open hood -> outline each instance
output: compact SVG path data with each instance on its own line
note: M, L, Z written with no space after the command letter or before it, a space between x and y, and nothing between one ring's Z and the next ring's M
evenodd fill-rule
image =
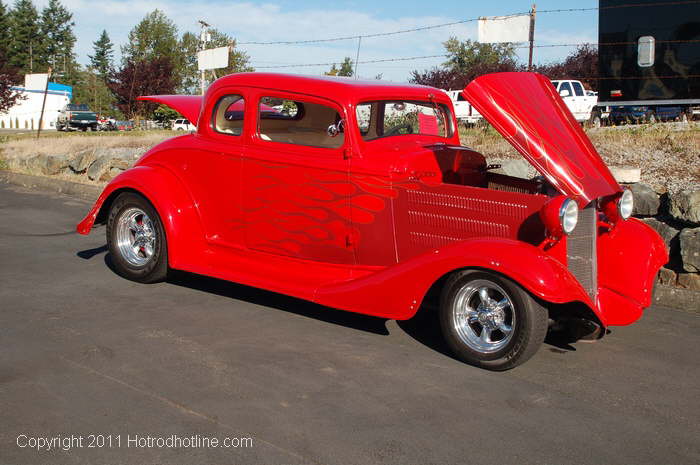
M537 73L511 72L482 75L466 86L463 92L466 99L561 193L574 197L582 208L596 198L617 193L620 187L583 130L547 78Z
M138 97L138 100L151 101L163 104L175 110L181 114L194 125L197 125L203 99L203 96L181 95L156 95L154 96L142 96Z

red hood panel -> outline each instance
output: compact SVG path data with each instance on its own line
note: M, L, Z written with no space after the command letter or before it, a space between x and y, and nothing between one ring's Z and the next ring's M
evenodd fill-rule
M470 83L464 90L465 97L493 126L561 192L576 198L580 205L584 206L596 198L609 195L619 191L620 187L583 130L547 78L537 73L514 72L483 75Z

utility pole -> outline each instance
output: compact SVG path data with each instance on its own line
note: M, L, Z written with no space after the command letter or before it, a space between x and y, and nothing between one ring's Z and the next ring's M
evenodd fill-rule
M358 36L358 44L356 56L354 71L354 78L358 80L358 76L357 72L360 54L361 40L362 36Z
M200 51L204 51L206 49L206 45L209 41L209 34L207 30L210 26L209 24L202 20L198 20L201 28L200 37ZM205 77L205 70L200 70L200 79L201 95L204 95L205 91L206 84Z
M45 87L42 105L37 133L37 138L39 138L42 129L44 113L48 90L48 86L52 71L52 67L48 67L47 79Z
M533 61L534 38L535 30L536 3L535 5L533 2L532 7L530 14L530 19L529 42L529 54L528 67L528 71L532 71Z

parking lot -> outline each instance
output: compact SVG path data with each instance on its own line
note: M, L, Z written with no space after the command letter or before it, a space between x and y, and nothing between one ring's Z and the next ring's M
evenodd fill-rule
M103 228L84 238L72 232L90 205L80 200L0 184L0 464L81 463L210 464L372 464L377 463L498 464L688 464L700 462L700 370L698 362L700 319L696 313L651 307L636 325L614 329L603 341L568 345L550 341L527 364L506 373L488 372L465 365L449 357L430 318L398 323L338 311L256 289L185 273L176 273L169 282L143 286L120 278L109 267ZM182 448L126 446L125 438L137 436L197 436L252 439L252 447ZM74 447L69 450L37 450L16 445L18 437L89 435L121 435L120 447Z

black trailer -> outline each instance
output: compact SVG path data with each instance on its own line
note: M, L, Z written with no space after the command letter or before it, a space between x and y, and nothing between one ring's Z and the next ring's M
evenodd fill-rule
M599 23L599 105L601 112L610 111L610 119L617 124L623 120L644 120L648 121L678 119L684 120L700 113L700 1L658 0L599 0Z

